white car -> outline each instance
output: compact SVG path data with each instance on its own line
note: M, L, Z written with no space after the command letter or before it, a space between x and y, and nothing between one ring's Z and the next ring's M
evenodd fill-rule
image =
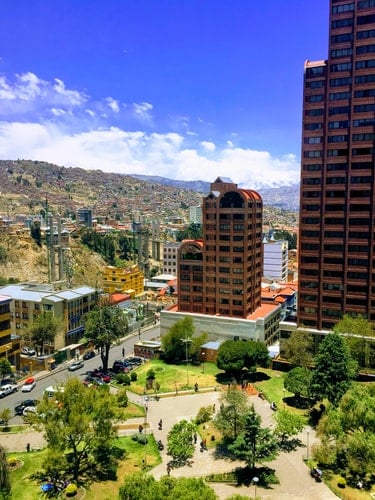
M29 356L34 356L36 353L34 349L27 347L23 347L21 350L21 354Z
M7 384L0 387L0 398L2 398L17 391L18 389L17 385Z
M36 384L35 378L31 377L27 379L26 379L21 389L21 392L29 392L33 389L35 388Z

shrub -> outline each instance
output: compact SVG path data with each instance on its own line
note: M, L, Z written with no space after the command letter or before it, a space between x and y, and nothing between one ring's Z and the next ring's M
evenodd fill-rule
M151 380L155 379L155 370L151 369L147 371L146 378L149 379L153 379Z
M122 408L127 407L128 405L128 398L127 393L125 387L118 392L117 397L118 406Z
M338 479L337 486L340 488L345 488L346 486L346 482L345 478L342 478L342 477Z
M17 464L18 460L14 457L9 457L7 461L9 466L12 467L13 467Z
M116 377L116 381L120 384L127 385L129 386L131 382L131 380L128 374L124 373L119 373Z
M195 420L197 425L204 423L205 423L211 420L213 413L213 407L211 406L207 406L205 407L201 407L199 410Z
M132 382L135 382L137 379L137 373L135 372L131 372L131 373L130 377Z
M70 497L75 496L77 493L78 488L77 487L74 483L69 483L65 489L65 494Z

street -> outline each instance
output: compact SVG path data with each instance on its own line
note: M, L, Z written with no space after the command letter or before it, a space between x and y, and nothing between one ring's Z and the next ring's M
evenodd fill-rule
M83 380L87 371L90 371L101 366L101 360L98 354L94 358L84 361L84 366L80 369L72 372L68 371L68 366L73 360L64 363L51 372L43 372L43 378L38 378L38 374L34 374L37 381L36 387L31 392L21 393L22 382L18 382L19 391L0 399L0 411L5 408L10 408L12 417L9 422L12 426L23 422L22 416L14 416L14 407L21 401L27 399L40 399L43 395L45 389L52 385L60 385L65 382L68 378L78 377ZM138 333L133 333L126 337L117 345L113 345L110 350L109 361L108 367L112 367L114 361L122 358L122 349L125 349L125 357L132 355L135 343L139 342L139 337ZM142 340L158 339L160 335L160 326L156 325L145 329L141 331L140 338Z

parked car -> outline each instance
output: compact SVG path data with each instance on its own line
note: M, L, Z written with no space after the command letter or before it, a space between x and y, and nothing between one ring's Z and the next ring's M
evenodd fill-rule
M315 467L311 469L311 475L317 482L321 482L322 481L322 477L323 473L322 470L316 467Z
M112 369L114 373L118 373L122 372L126 373L132 370L133 369L133 365L127 361L126 360L120 361L122 360L118 360L114 362L113 365Z
M27 347L23 347L21 350L21 354L29 356L34 356L36 353L36 351L32 348Z
M27 406L29 407L25 407L22 414L24 416L26 416L31 413L35 413L37 412L37 408L34 406Z
M85 352L83 356L84 361L85 360L88 360L94 357L95 357L96 354L94 350L90 350L90 351Z
M68 370L70 371L74 371L80 369L84 367L84 364L82 360L77 360L79 361L75 361L69 365Z
M34 378L32 377L28 377L30 378L26 379L21 389L21 392L29 392L36 387L36 382Z
M36 406L38 402L37 400L28 399L22 401L15 406L14 409L16 415L22 415L26 407L27 408L34 407Z
M140 357L134 356L130 357L125 359L132 364L139 366L142 365L143 361L144 360Z
M0 387L0 398L2 398L17 391L18 389L17 385L9 384L8 384Z

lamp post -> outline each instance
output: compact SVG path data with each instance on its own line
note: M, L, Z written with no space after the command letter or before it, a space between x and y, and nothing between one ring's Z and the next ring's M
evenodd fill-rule
M205 353L203 350L202 355L202 373L205 373Z
M309 460L309 430L307 430L307 444L306 442L307 446L307 460Z
M285 410L285 388L283 388L283 407Z
M254 486L254 496L255 500L256 500L257 496L257 483L259 482L259 478L257 477L253 477L252 482L253 480Z
M144 406L145 410L144 427L145 449L143 465L145 470L146 470L147 466L147 426L148 406L148 400L147 402L146 397L145 395Z
M185 347L186 363L187 384L187 388L189 385L189 379L188 364L189 360L188 355L188 343L193 341L191 340L193 339L186 338L185 339L181 339L182 342L185 343Z

